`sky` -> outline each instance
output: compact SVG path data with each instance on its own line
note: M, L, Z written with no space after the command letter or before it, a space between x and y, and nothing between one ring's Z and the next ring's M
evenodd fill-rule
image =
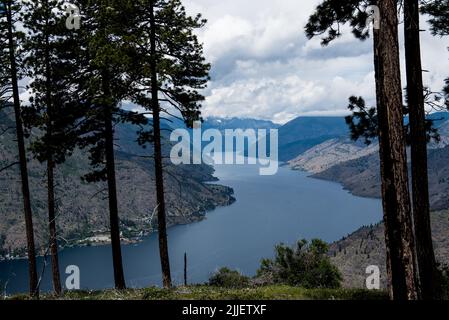
M232 117L242 117L269 120L282 124L299 116L316 115L347 115L347 102L350 95L363 96L370 105L375 103L372 39L362 42L354 38L350 32L346 32L342 37L327 47L321 47L319 38L308 41L304 34L304 27L308 18L320 0L227 0L223 1L211 0L185 0L184 4L190 14L202 13L209 23L197 33L203 44L207 60L212 64L211 79L208 87L204 92L206 100L203 106L203 116ZM429 32L422 33L423 68L430 72L424 74L425 84L436 91L443 87L443 80L449 76L449 38L432 37ZM401 51L401 60L404 71L404 55ZM428 28L424 17L422 29ZM403 47L402 30L400 30L401 47ZM405 86L405 72L403 72L403 86Z

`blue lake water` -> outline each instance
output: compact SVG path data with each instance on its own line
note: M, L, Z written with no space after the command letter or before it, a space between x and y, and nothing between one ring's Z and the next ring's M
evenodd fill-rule
M172 275L175 285L183 282L183 266L184 252L188 253L188 279L190 283L199 283L206 282L212 273L220 267L225 266L238 269L245 274L254 275L262 258L273 257L273 247L279 243L293 244L300 239L320 238L329 242L337 240L364 225L378 222L382 219L381 201L356 197L351 195L338 184L309 178L307 173L293 171L287 168L280 168L276 176L260 176L258 168L254 166L217 166L216 176L220 179L220 183L234 188L237 202L230 207L221 207L209 213L204 221L189 225L171 227L168 232ZM65 282L65 270L68 265L77 265L80 269L81 288L86 289L100 289L113 287L112 259L110 246L70 248L60 251L60 264L63 282ZM127 285L131 287L144 287L161 284L161 278L157 234L153 234L139 244L123 246L123 260ZM15 293L28 291L27 260L17 260L0 262L0 292ZM42 291L51 290L51 276L47 267L42 283ZM39 257L40 271L42 266L43 259Z

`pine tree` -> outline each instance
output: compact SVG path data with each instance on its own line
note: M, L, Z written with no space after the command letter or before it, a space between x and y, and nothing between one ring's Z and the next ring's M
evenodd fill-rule
M422 8L422 12L430 16L429 22L432 28L432 32L434 35L445 36L449 35L449 0L434 0L427 2L423 3Z
M424 299L439 298L439 283L437 266L433 247L430 215L427 163L427 143L430 139L439 140L438 130L433 127L433 121L426 119L424 106L425 102L423 80L422 82L419 18L419 4L417 0L404 1L405 47L407 79L407 105L404 109L409 116L410 120L406 126L407 132L407 140L411 147L412 174L414 227L417 252L417 258L420 282L420 293ZM370 143L372 139L376 137L376 130L378 125L377 116L373 109L366 108L363 99L352 97L350 101L350 110L354 112L352 116L347 117L347 121L350 126L354 140L364 136L366 142Z
M407 84L407 96L410 124L410 137L412 170L412 187L414 226L418 268L419 274L420 294L423 299L436 299L440 297L439 278L433 243L431 226L428 178L427 145L425 105L421 55L419 9L419 0L404 0L404 29Z
M348 108L351 112L351 114L345 118L347 124L350 130L352 140L357 141L363 138L365 145L370 145L378 138L378 134L379 129L377 109L366 104L366 102L363 97L350 96L349 101ZM434 141L438 143L442 140L438 129L435 125L435 119L425 119L425 125L426 139L427 143ZM404 127L407 145L411 145L411 139L410 124L406 122L406 118L404 120ZM404 117L408 116L408 106L404 105ZM427 96L428 99L433 97ZM438 96L432 98L438 98Z
M423 4L422 8L422 12L426 14L430 15L429 24L430 22L432 34L440 37L449 35L449 0L434 0ZM445 81L445 86L443 90L443 94L445 99L445 105L448 110L449 108L449 77Z
M83 134L78 145L83 148L88 148L93 171L84 177L85 181L92 182L106 181L107 185L109 205L111 237L115 285L117 289L126 289L122 260L120 237L120 224L118 211L114 148L114 125L120 122L129 121L136 123L146 123L145 118L134 113L126 113L120 107L120 102L128 96L131 82L127 72L131 62L130 50L128 43L132 14L128 11L132 6L132 2L125 0L105 0L97 1L81 0L72 2L80 9L82 16L80 32L80 47L82 51L77 61L79 72L76 80L79 88L77 93L88 110L80 129Z
M365 116L363 125L367 125L371 131L367 131L364 137L368 142L377 134L379 138L382 188L387 254L387 266L390 294L391 298L400 299L413 298L413 294L408 295L408 286L409 274L405 273L407 267L414 269L414 265L410 266L404 266L402 253L409 253L413 246L413 240L409 233L411 226L406 224L404 229L402 223L408 223L410 218L410 201L406 192L408 188L408 181L403 179L407 175L406 164L399 161L403 159L405 152L401 147L401 142L404 138L402 120L400 125L401 131L395 126L398 124L396 116L403 115L402 102L400 111L395 109L389 110L391 102L390 98L394 97L397 103L397 93L393 93L384 87L385 79L390 80L401 70L394 68L396 59L394 49L396 45L393 35L394 31L390 25L392 17L390 13L387 18L382 15L384 26L388 26L388 35L392 38L385 38L384 30L373 29L374 60L377 104L376 126L369 123L373 118L373 110L369 111ZM356 38L366 40L370 35L366 23L368 16L365 8L371 5L385 5L385 2L377 1L360 1L354 0L342 2L337 0L326 0L319 5L306 26L306 33L309 38L322 35L322 45L327 45L342 35L340 31L343 24L349 23ZM356 105L364 102L356 98L351 98L351 104ZM402 267L402 272L397 272L398 266ZM395 117L392 123L391 116ZM397 12L396 7L393 12ZM386 95L390 99L385 99ZM411 287L411 291L416 289Z
M136 58L137 65L135 78L139 80L134 84L135 90L133 100L152 114L153 132L151 140L154 144L154 157L157 195L158 230L161 264L164 287L171 287L171 281L166 222L166 207L164 191L163 164L161 133L161 113L170 113L170 108L179 113L188 125L192 126L193 122L200 119L200 104L204 97L197 91L204 88L208 80L208 73L210 65L205 62L202 45L198 41L194 33L195 29L203 27L206 21L199 15L189 18L180 0L142 0L137 2L137 7L135 40Z
M29 287L31 296L38 296L38 284L36 264L33 223L27 166L27 159L25 147L23 123L22 125L21 103L18 84L21 59L19 52L20 44L23 39L23 34L15 29L16 24L20 9L20 5L18 1L10 0L2 0L0 3L0 59L1 63L0 80L0 101L12 101L14 109L16 133L19 156L19 162L21 177L21 182L26 232L29 270Z
M388 165L391 169L390 174L383 182L385 186L385 195L394 205L395 211L388 215L384 219L386 230L386 241L391 244L386 253L390 255L391 265L392 296L396 300L414 300L418 298L418 288L416 282L417 277L415 255L415 245L413 235L412 213L409 190L405 135L403 124L403 107L399 51L397 3L395 0L379 0L380 18L379 47L379 70L381 70L381 87L380 96L383 101L383 109L379 114L380 135L379 139L381 144L386 139L388 147L384 155L384 165Z
M65 27L64 1L58 0L25 1L23 20L24 26L29 33L24 44L24 49L27 53L25 64L27 75L31 80L29 87L32 95L30 99L30 106L25 109L25 122L28 127L40 129L41 136L33 141L31 149L38 160L47 164L47 197L48 209L49 245L52 261L53 288L56 294L60 294L62 290L59 271L57 231L56 229L57 211L55 192L54 172L57 165L63 163L68 155L72 153L76 145L78 134L77 127L83 114L82 109L77 101L78 97L72 79L76 74L77 70L75 62L78 55L77 42L73 32Z

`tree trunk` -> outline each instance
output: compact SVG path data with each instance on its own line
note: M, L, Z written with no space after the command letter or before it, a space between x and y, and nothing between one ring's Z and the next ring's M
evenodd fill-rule
M115 286L116 290L122 290L126 289L122 260L120 234L120 233L117 198L117 193L115 169L114 146L114 133L112 121L112 112L109 106L105 106L104 114L105 126L105 141L106 163L108 190L110 221L111 244L112 248L114 274ZM103 93L106 97L110 97L110 91L107 71L103 75Z
M184 285L186 286L188 285L187 276L187 253L185 253L184 256Z
M13 94L16 129L18 147L22 190L27 244L29 269L29 287L31 296L36 297L39 295L38 288L37 272L35 250L33 223L30 196L25 146L19 94L17 74L17 67L15 59L15 46L13 32L13 24L11 2L6 5L6 10L8 29L8 41L9 57L11 68L11 78Z
M438 273L434 251L432 237L430 214L428 179L427 148L427 138L425 122L425 110L424 101L420 39L419 8L418 0L404 0L404 7L405 54L406 57L407 88L410 123L411 143L412 181L413 211L418 270L419 271L420 289L421 298L426 299L439 298L438 279Z
M60 295L62 292L60 276L59 268L58 247L57 235L56 226L55 201L54 190L54 163L52 159L47 160L47 174L48 208L49 230L50 241L51 257L52 267L53 287L55 294Z
M152 105L153 120L154 142L155 179L156 179L157 200L158 220L158 227L159 243L161 266L162 270L163 284L165 288L171 288L171 278L169 258L166 224L166 213L164 189L162 153L161 139L160 118L160 110L158 96L158 88L156 50L156 30L154 12L154 1L151 1L150 6L151 32L150 38L151 46L151 93L152 97L151 101Z
M382 149L383 166L382 170L383 198L388 207L384 209L384 217L386 232L387 252L390 262L389 266L392 298L396 300L412 300L417 299L415 256L410 198L408 183L408 176L405 137L403 122L403 106L399 55L398 32L397 4L395 0L379 0L380 16L379 45L379 62L378 69L379 73L381 108L379 112L379 132Z
M379 57L379 30L373 29L374 64L375 72L376 97L379 131L379 148L381 179L382 201L384 216L386 250L387 280L387 285L390 297L393 297L392 283L391 258L391 245L389 233L390 227L387 217L394 216L395 212L392 201L390 201L391 197L388 196L388 191L392 189L387 188L387 182L392 178L388 178L388 174L392 172L391 167L391 162L387 157L389 150L388 139L386 139L385 133L387 129L385 125L385 111L384 102L382 98L382 87L381 74L382 72ZM396 248L392 248L393 251Z
M55 164L53 158L52 144L53 128L53 104L51 94L51 76L49 44L49 37L46 33L45 46L45 62L46 84L47 124L47 148L48 151L47 156L47 189L48 209L49 231L49 241L51 256L52 269L53 287L55 294L60 295L62 292L59 268L58 246L56 226L55 194L54 189L54 172ZM49 10L48 6L48 2L46 2L47 10ZM45 23L49 24L48 19Z

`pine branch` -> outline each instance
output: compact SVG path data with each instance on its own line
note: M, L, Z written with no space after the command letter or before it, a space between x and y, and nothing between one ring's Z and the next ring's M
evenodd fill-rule
M0 136L4 134L8 131L17 128L15 127L8 127L4 129L2 131L1 129Z
M0 168L0 173L9 169L12 168L12 167L20 164L19 162L15 162L13 163L6 166L7 167Z

